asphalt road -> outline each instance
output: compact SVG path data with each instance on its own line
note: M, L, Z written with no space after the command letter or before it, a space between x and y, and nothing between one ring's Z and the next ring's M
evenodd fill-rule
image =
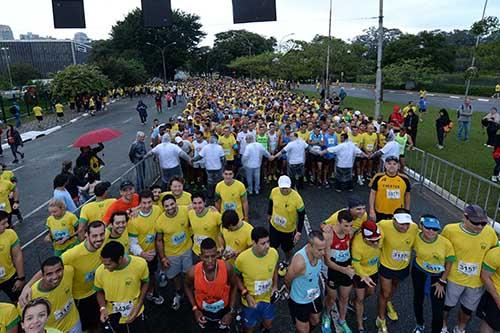
M427 96L428 106L432 106L440 108L445 108L449 110L456 110L462 104L463 96L452 94L446 94L428 93ZM387 101L395 102L404 105L411 101L417 104L419 99L419 93L414 91L384 90L383 99ZM479 98L473 100L472 104L475 111L488 112L493 107L500 108L500 99L494 100L490 98ZM375 99L375 92L373 89L363 88L345 88L348 96L371 99ZM317 91L314 85L301 85L301 89L312 91ZM338 91L338 88L333 88L333 86L331 91L335 90Z
M114 104L110 110L93 117L87 117L50 135L25 144L26 159L16 172L19 179L19 184L21 207L25 215L32 215L24 223L14 226L24 246L25 264L28 277L39 268L40 262L53 253L49 245L43 241L43 237L36 239L45 229L45 220L48 215L44 204L52 196L52 179L59 172L62 161L67 159L75 161L79 151L69 146L78 136L88 131L102 127L110 127L123 131L123 136L106 144L103 157L106 165L102 172L102 178L106 180L114 180L130 167L127 155L130 143L134 140L136 130L143 130L149 134L149 126L141 125L135 109L135 101L122 100ZM333 212L345 206L346 195L329 190L307 186L301 193L304 199L308 216L313 228L318 228L319 224ZM147 306L146 311L148 318L149 332L194 332L190 308L186 304L177 312L171 310L167 303L161 306ZM436 214L444 223L457 222L461 215L457 209L428 191L415 187L412 193L412 214L418 216L424 213ZM411 282L407 279L399 289L395 297L394 302L400 318L399 322L389 323L389 331L394 332L411 332L415 323L412 308ZM250 222L254 225L266 226L267 198L270 191L277 184L270 184L264 187L260 196L250 196ZM293 329L286 304L282 303L278 305L278 312L273 332L291 332ZM372 297L368 302L366 309L368 319L365 327L375 333L376 298ZM182 105L159 116L162 121L180 111ZM366 186L356 188L355 193L368 200L368 190ZM156 116L151 98L144 101L149 105L150 121ZM471 332L477 331L478 322L475 318L469 328ZM351 313L347 319L351 327L355 329L354 318ZM161 291L169 301L170 288L168 287ZM427 318L430 318L430 304L427 308ZM6 298L0 293L0 301Z

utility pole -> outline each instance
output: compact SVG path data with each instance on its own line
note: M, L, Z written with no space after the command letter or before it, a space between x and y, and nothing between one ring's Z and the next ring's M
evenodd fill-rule
M476 56L476 52L480 41L480 35L476 36L476 41L475 46L473 52L470 69L473 70L474 68ZM464 102L467 100L470 88L471 81L471 77L469 74L466 83L466 88L464 96ZM483 9L482 16L481 20L483 20L485 16L485 12L487 7L488 0L485 0L484 6Z
M332 8L332 0L330 0L329 19L329 23L327 51L326 64L325 83L326 93L325 98L329 98L330 94L329 70L330 54L331 34L331 28Z
M379 17L378 38L377 59L376 82L376 100L374 114L376 119L380 116L382 100L382 65L383 43L384 38L383 21L383 0L379 0Z
M165 52L167 47L176 44L176 42L174 41L162 47L160 47L149 42L146 42L147 45L154 47L160 50L162 58L163 71L163 75L164 83L168 82L167 81L166 69Z
M6 51L10 49L7 47L2 47L0 50L4 51L4 52L6 63L8 74L10 85L11 89L13 87L12 74L11 75L10 62L9 57Z

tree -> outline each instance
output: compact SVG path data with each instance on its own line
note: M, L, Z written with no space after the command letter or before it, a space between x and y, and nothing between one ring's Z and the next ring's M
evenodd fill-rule
M389 65L383 68L384 78L385 83L400 86L404 86L408 81L414 82L417 86L422 85L429 85L432 81L432 76L438 72L434 68L424 66L430 60L423 58L421 59L404 59L397 63Z
M371 26L370 28L363 30L363 34L355 37L352 44L357 44L363 46L366 50L367 53L364 55L368 58L372 59L376 59L377 55L378 41L378 27ZM383 43L383 47L401 37L403 34L401 30L392 28L385 28L384 26L383 30L384 34Z
M80 93L96 93L104 91L111 87L111 83L107 77L95 66L89 65L71 65L56 74L55 75L51 84L51 91L53 96L69 98L70 97L75 96Z
M36 79L40 79L41 75L32 65L25 63L17 63L10 66L12 79L14 85L19 86L25 85L31 80Z
M106 75L112 82L115 87L129 87L144 83L147 78L147 73L142 63L135 59L127 59L120 57L110 57L100 61L97 65L104 75Z

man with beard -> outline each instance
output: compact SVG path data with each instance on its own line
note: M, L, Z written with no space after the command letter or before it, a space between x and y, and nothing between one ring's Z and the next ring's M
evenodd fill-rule
M111 215L110 220L110 224L106 230L105 239L105 244L110 243L108 242L115 241L121 243L124 247L126 255L129 251L129 237L127 229L128 220L129 220L127 213L123 211L116 211Z

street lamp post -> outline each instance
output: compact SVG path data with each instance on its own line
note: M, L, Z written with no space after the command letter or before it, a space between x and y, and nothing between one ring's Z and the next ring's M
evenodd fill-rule
M13 87L12 74L11 76L10 64L9 57L6 51L10 49L7 47L3 47L1 48L0 48L4 53L6 61L7 69L9 78L10 86Z
M285 38L295 35L295 33L290 33L288 34L283 37L282 37L278 43L278 51L281 52L283 51L283 42L285 39Z
M329 98L330 94L329 70L330 54L331 34L331 28L332 8L332 0L330 0L329 19L329 28L328 37L327 52L325 80L326 92L325 98Z
M382 101L382 61L383 41L384 37L383 22L383 0L379 0L379 17L378 38L377 59L376 82L376 100L374 113L375 115L375 119L379 118Z
M162 47L160 47L151 43L147 42L146 43L147 45L152 46L160 50L162 58L163 71L163 75L164 83L168 82L167 81L166 69L165 54L166 48L169 46L174 45L177 43L174 41Z

